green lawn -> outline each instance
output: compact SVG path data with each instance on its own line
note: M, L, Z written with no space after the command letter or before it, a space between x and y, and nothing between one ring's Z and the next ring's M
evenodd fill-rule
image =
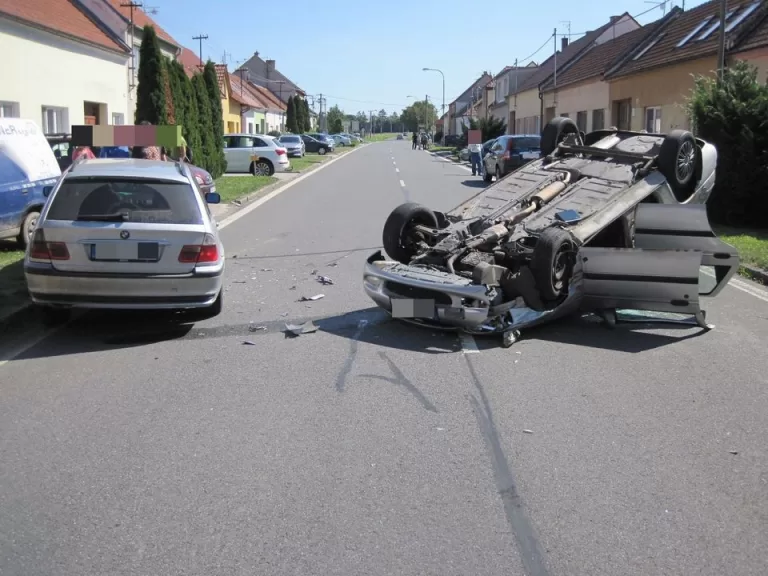
M220 194L222 203L231 202L246 195L257 191L271 184L277 182L277 178L268 176L223 176L215 180L216 187L216 191Z
M303 158L290 158L292 172L301 172L307 169L319 165L330 157L326 155L321 156L317 154L311 154L307 153Z
M737 248L740 254L742 264L751 265L760 268L764 270L768 270L768 230L754 230L727 228L723 227L716 230L721 239L731 245Z
M18 245L14 242L0 241L0 320L27 301L27 295L26 286L23 274L22 262L24 255L24 251L19 249Z

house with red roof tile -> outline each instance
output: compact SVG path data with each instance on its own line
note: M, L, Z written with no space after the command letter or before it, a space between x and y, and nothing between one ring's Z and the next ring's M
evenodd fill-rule
M712 0L685 11L675 9L648 35L604 72L603 79L609 86L611 124L620 128L653 132L666 132L678 128L689 129L691 125L685 106L694 82L694 75L714 75L718 67L717 55L719 46L720 10L721 1ZM768 4L763 0L730 0L727 5L725 30L726 65L738 59L753 61L761 70L760 82L765 82L768 68Z
M72 125L125 123L132 114L126 76L131 48L123 39L106 28L92 11L76 0L0 0L0 53L4 54L2 69L3 80L0 84L0 117L17 117L33 120L47 133L69 133Z

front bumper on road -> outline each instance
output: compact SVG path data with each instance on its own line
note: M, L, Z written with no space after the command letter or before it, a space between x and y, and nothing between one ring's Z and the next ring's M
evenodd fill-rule
M212 267L198 267L193 273L168 275L95 273L58 271L49 264L25 262L24 271L31 300L36 304L61 307L115 309L159 309L205 308L212 305L222 289L224 262Z
M485 287L471 284L464 277L444 275L442 283L427 279L418 268L407 267L384 259L380 250L374 254L367 260L364 271L364 291L379 306L385 309L397 317L423 323L434 323L474 330L479 329L489 318L490 298ZM425 308L426 313L420 312L410 316L398 314L398 310L393 310L393 300L416 301L415 308ZM400 268L408 270L408 277L400 273ZM398 272L392 271L386 269L394 267L398 268ZM394 306L399 309L400 304Z

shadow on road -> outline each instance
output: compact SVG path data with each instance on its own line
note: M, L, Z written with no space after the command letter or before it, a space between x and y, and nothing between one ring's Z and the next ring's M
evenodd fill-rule
M474 188L486 188L489 184L485 182L481 179L468 179L461 182L462 185Z

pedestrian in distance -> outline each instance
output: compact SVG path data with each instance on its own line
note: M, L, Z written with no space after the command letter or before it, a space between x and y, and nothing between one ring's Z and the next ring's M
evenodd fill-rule
M481 175L481 177L483 173L482 164L482 144L470 144L468 147L470 155L470 159L472 171L472 175Z
M417 147L417 136L416 132L413 132L412 139L412 148L414 151Z

